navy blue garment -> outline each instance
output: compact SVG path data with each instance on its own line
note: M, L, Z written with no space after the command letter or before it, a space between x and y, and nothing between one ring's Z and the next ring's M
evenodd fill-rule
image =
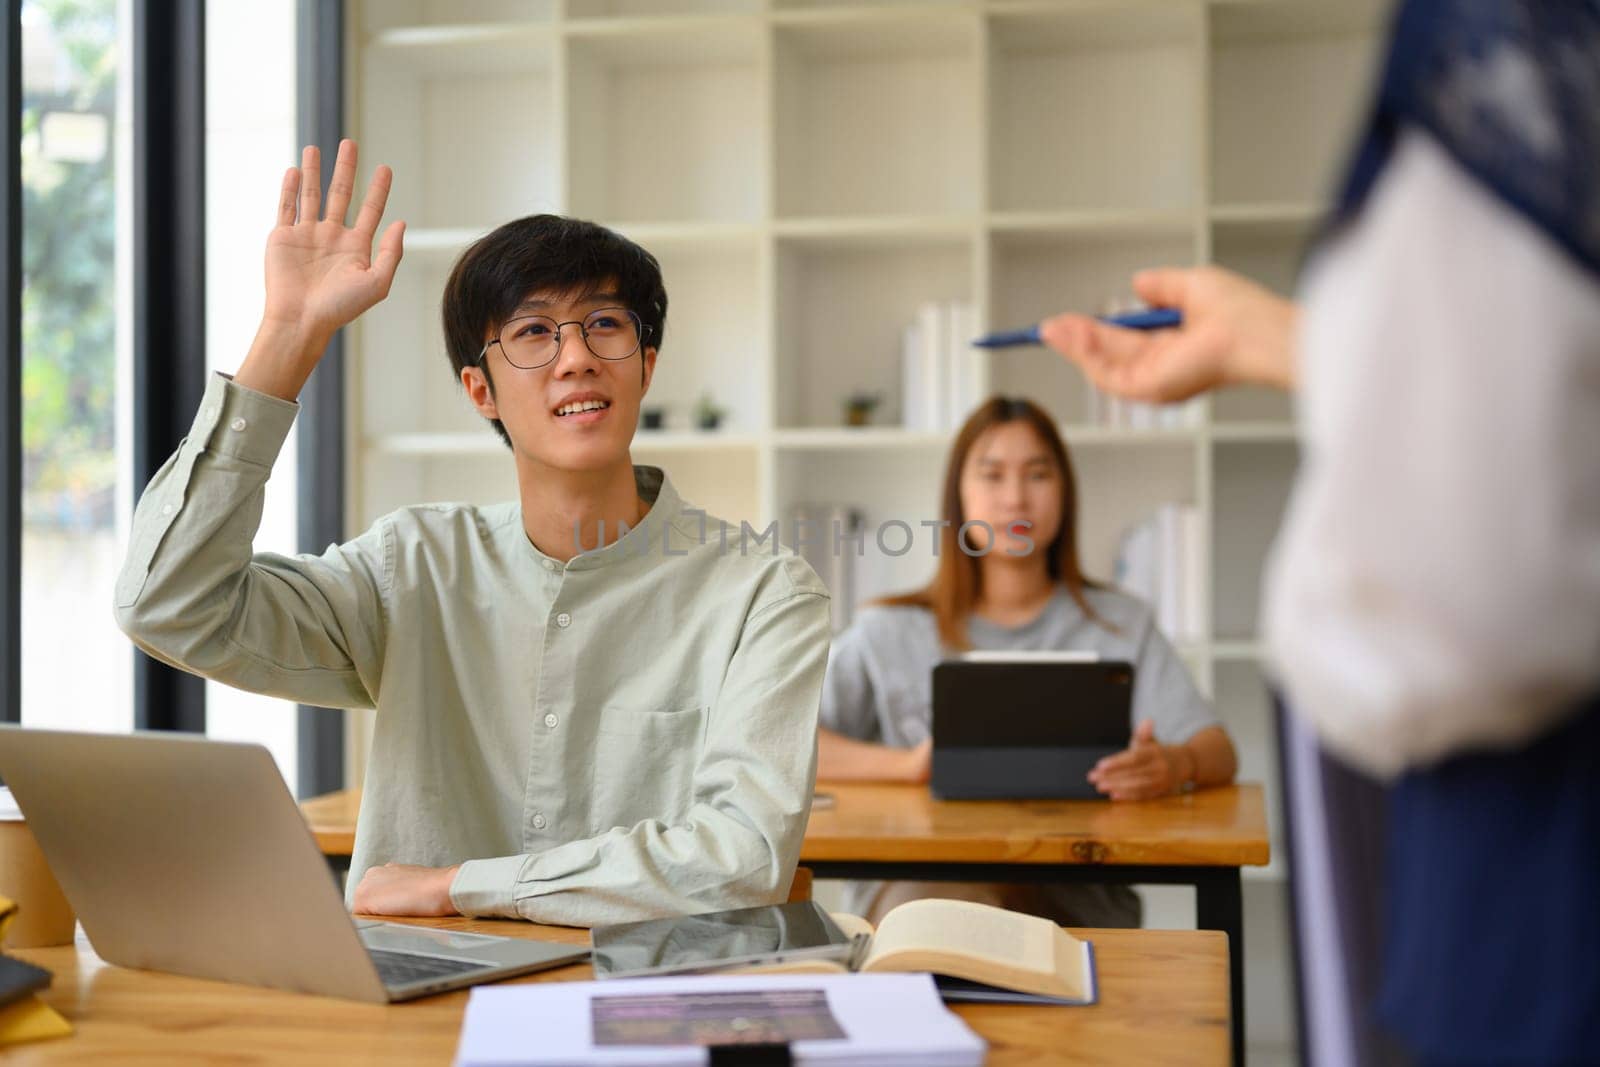
M1378 1005L1379 1020L1424 1063L1568 1064L1600 1062L1600 701L1599 694L1575 718L1522 751L1466 755L1402 777L1389 793L1385 975Z
M1407 127L1424 129L1462 169L1551 238L1589 272L1600 273L1600 0L1405 0L1395 17L1388 56L1364 135L1347 176L1333 221L1336 225L1358 213Z
M1390 790L1381 990L1376 1007L1379 1019L1423 1063L1600 1064L1600 699L1599 695L1561 728L1520 751L1464 755L1406 775ZM1600 0L1406 0L1397 11L1388 55L1370 117L1332 220L1333 229L1357 216L1406 130L1421 130L1509 210L1523 216L1600 282ZM1591 465L1600 478L1600 456L1572 456L1571 462ZM1529 372L1536 373L1541 353L1528 351Z

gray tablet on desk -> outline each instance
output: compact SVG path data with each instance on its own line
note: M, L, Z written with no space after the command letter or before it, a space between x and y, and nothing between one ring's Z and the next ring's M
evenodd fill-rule
M1131 663L1117 661L1093 661L1061 657L983 657L944 661L933 672L933 710L932 793L942 799L1028 799L1103 798L1085 778L1097 760L1127 748L1131 741L1131 703L1134 673Z

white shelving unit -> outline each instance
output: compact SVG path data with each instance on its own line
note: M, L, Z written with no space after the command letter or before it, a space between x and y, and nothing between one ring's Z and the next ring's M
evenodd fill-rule
M668 407L667 429L637 435L635 459L665 465L687 498L723 517L762 528L805 504L852 504L874 522L934 518L948 435L898 430L901 332L926 300L971 300L984 327L1022 325L1064 308L1093 309L1129 296L1127 277L1136 267L1218 261L1287 293L1362 106L1381 29L1383 0L771 0L364 0L350 6L350 123L366 167L387 161L397 173L389 216L409 221L408 255L389 299L357 324L350 362L350 529L402 504L427 499L508 499L515 487L502 447L452 383L438 319L440 291L455 256L474 238L507 219L547 210L611 224L658 254L671 302L651 403ZM1206 401L1202 425L1184 430L1124 431L1089 424L1089 389L1074 369L1042 350L1008 350L987 364L991 390L1033 397L1057 418L1075 454L1086 570L1108 577L1120 532L1164 502L1194 503L1207 516L1209 632L1181 649L1240 744L1243 776L1274 784L1271 719L1262 692L1256 613L1260 571L1297 460L1290 402L1261 390L1231 390ZM921 584L932 571L928 539L903 558L881 557L869 541L859 598ZM841 398L857 389L884 393L878 426L842 427ZM707 389L729 413L717 433L690 430L691 404Z

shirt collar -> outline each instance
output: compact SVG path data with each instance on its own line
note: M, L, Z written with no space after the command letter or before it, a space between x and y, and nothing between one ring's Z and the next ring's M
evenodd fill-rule
M638 525L630 529L625 535L602 548L578 554L565 564L566 570L593 570L636 556L641 556L660 549L667 530L683 509L683 502L663 469L651 466L633 465L637 495L649 505L649 509ZM537 559L552 559L536 547L523 531L522 540ZM526 531L519 514L519 529Z

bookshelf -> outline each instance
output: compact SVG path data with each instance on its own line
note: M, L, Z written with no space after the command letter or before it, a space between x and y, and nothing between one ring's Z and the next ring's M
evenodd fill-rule
M404 503L428 499L505 500L515 489L502 447L452 384L438 324L439 294L454 256L479 234L508 219L545 209L596 218L646 245L661 259L672 306L649 404L666 407L666 428L638 434L635 459L665 465L687 498L723 517L762 528L803 505L852 504L873 520L934 518L947 435L898 429L901 333L925 300L970 300L984 326L1017 326L1066 307L1093 310L1128 296L1127 277L1138 266L1219 262L1288 292L1365 96L1382 27L1382 0L789 0L362 0L349 5L349 123L366 167L388 161L397 175L389 216L409 221L408 253L389 299L354 326L349 360L349 529ZM1205 401L1199 425L1182 429L1122 430L1089 423L1087 383L1061 360L1041 350L1011 350L987 364L990 390L1030 396L1052 411L1075 454L1085 568L1108 578L1119 533L1169 500L1196 505L1204 517L1208 632L1180 648L1237 740L1246 774L1275 788L1271 715L1263 697L1256 609L1261 570L1297 460L1291 402L1262 390L1230 390ZM934 562L920 553L873 560L870 543L858 598L923 582ZM875 426L843 427L841 399L856 388L886 394ZM691 406L707 390L728 413L716 433L692 430ZM367 728L356 718L352 773L360 777Z

